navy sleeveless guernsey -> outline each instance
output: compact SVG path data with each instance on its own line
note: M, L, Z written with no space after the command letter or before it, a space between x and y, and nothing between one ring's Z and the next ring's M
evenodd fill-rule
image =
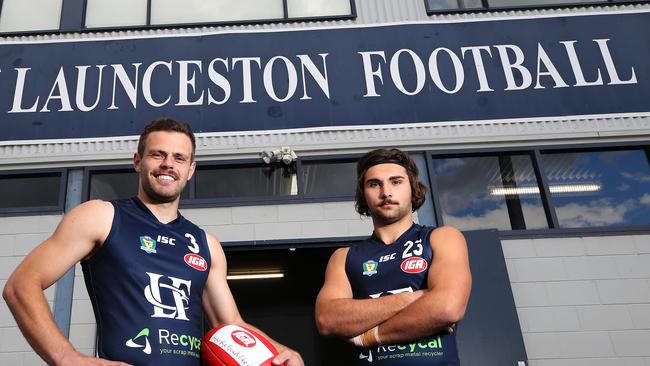
M429 242L429 238L432 228L414 224L393 243L388 246L373 235L358 245L350 248L347 255L345 268L355 299L375 298L407 291L414 291L427 288L427 276L432 257L432 250ZM355 365L402 366L443 366L459 365L455 336L445 331L425 338L401 344L389 344L364 348L356 348Z
M200 349L203 332L202 323L202 293L210 266L210 256L205 232L179 214L177 219L167 224L161 223L138 198L111 202L115 211L111 230L106 240L98 251L82 264L85 282L97 320L97 353L100 358L123 361L137 366L150 365L198 366L200 362Z

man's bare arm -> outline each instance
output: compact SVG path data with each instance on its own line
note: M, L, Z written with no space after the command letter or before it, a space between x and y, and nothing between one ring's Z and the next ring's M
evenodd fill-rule
M348 248L340 248L333 253L328 264L324 284L316 300L316 321L319 332L323 335L329 335L350 338L362 333L374 327L395 315L422 295L423 291L409 292L369 299L353 299L351 287L345 271L345 264Z
M211 256L211 266L210 271L202 297L203 301L204 312L212 328L224 324L234 324L253 329L262 335L272 343L279 353L273 361L273 365L280 365L287 361L287 366L304 366L304 363L299 353L284 345L276 341L257 328L245 322L240 314L227 282L227 262L222 248L218 240L211 235L207 235Z
M89 201L79 206L64 216L53 235L32 251L19 265L10 277L3 291L3 296L24 336L37 353L50 365L124 365L124 363L111 362L83 355L77 352L57 327L42 290L49 287L79 261L93 252L107 236L112 223L113 209L111 203L100 201Z
M372 342L384 344L407 341L422 338L439 332L448 328L462 319L465 313L471 289L471 276L466 243L462 234L456 229L449 227L443 227L435 230L431 233L430 240L433 251L433 257L428 275L428 289L424 295L395 315L378 326L377 332L380 342Z

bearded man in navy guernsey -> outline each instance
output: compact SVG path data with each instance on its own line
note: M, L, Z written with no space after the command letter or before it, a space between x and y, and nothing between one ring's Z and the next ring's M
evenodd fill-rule
M326 270L325 281L316 301L316 321L320 334L341 337L358 346L356 354L349 364L364 365L417 366L459 365L454 332L456 323L463 318L471 289L471 278L466 244L463 235L456 229L449 227L432 228L415 224L411 214L424 203L426 188L418 179L418 169L413 160L405 153L396 149L378 149L368 153L359 160L357 166L356 208L359 213L372 218L374 229L373 234L357 246L337 249L331 256Z
M140 137L137 152L134 156L134 166L139 175L138 197L110 202L94 200L83 203L65 215L54 234L29 254L17 268L8 281L3 294L18 324L29 343L49 365L151 365L198 366L203 328L203 315L212 327L223 324L236 324L250 327L241 317L226 280L226 259L219 241L183 217L178 211L180 194L195 170L195 138L188 124L165 118L149 123ZM97 358L78 353L56 326L42 292L79 261L82 265L86 284L93 306L97 323ZM297 352L271 340L280 353L272 362L278 365L287 361L289 366L303 366L303 361Z

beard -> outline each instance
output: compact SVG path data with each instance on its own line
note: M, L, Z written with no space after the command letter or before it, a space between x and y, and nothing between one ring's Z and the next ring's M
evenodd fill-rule
M153 188L151 184L145 180L142 185L143 190L150 199L155 202L160 203L168 203L172 202L177 199L180 195L182 191L183 187L178 191L171 194L165 194L158 192Z
M387 211L383 210L379 207L369 207L370 216L372 217L373 221L383 225L389 225L398 221L402 219L406 216L412 214L409 206L405 206L397 205L394 210Z

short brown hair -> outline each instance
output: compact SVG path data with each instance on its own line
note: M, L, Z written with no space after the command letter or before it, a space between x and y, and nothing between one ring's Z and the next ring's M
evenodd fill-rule
M427 188L422 182L418 180L418 169L416 163L412 160L408 154L400 150L394 148L392 149L378 149L368 152L357 161L357 182L355 196L355 209L360 215L370 216L369 209L364 197L364 186L365 174L370 167L380 164L391 163L400 165L405 168L411 187L412 212L420 208L424 202Z
M195 137L190 127L187 123L174 120L174 119L166 117L162 117L152 121L147 125L145 127L139 139L137 151L139 156L143 157L147 137L152 132L161 131L182 133L190 138L192 145L192 150L191 159L194 160L196 146Z

